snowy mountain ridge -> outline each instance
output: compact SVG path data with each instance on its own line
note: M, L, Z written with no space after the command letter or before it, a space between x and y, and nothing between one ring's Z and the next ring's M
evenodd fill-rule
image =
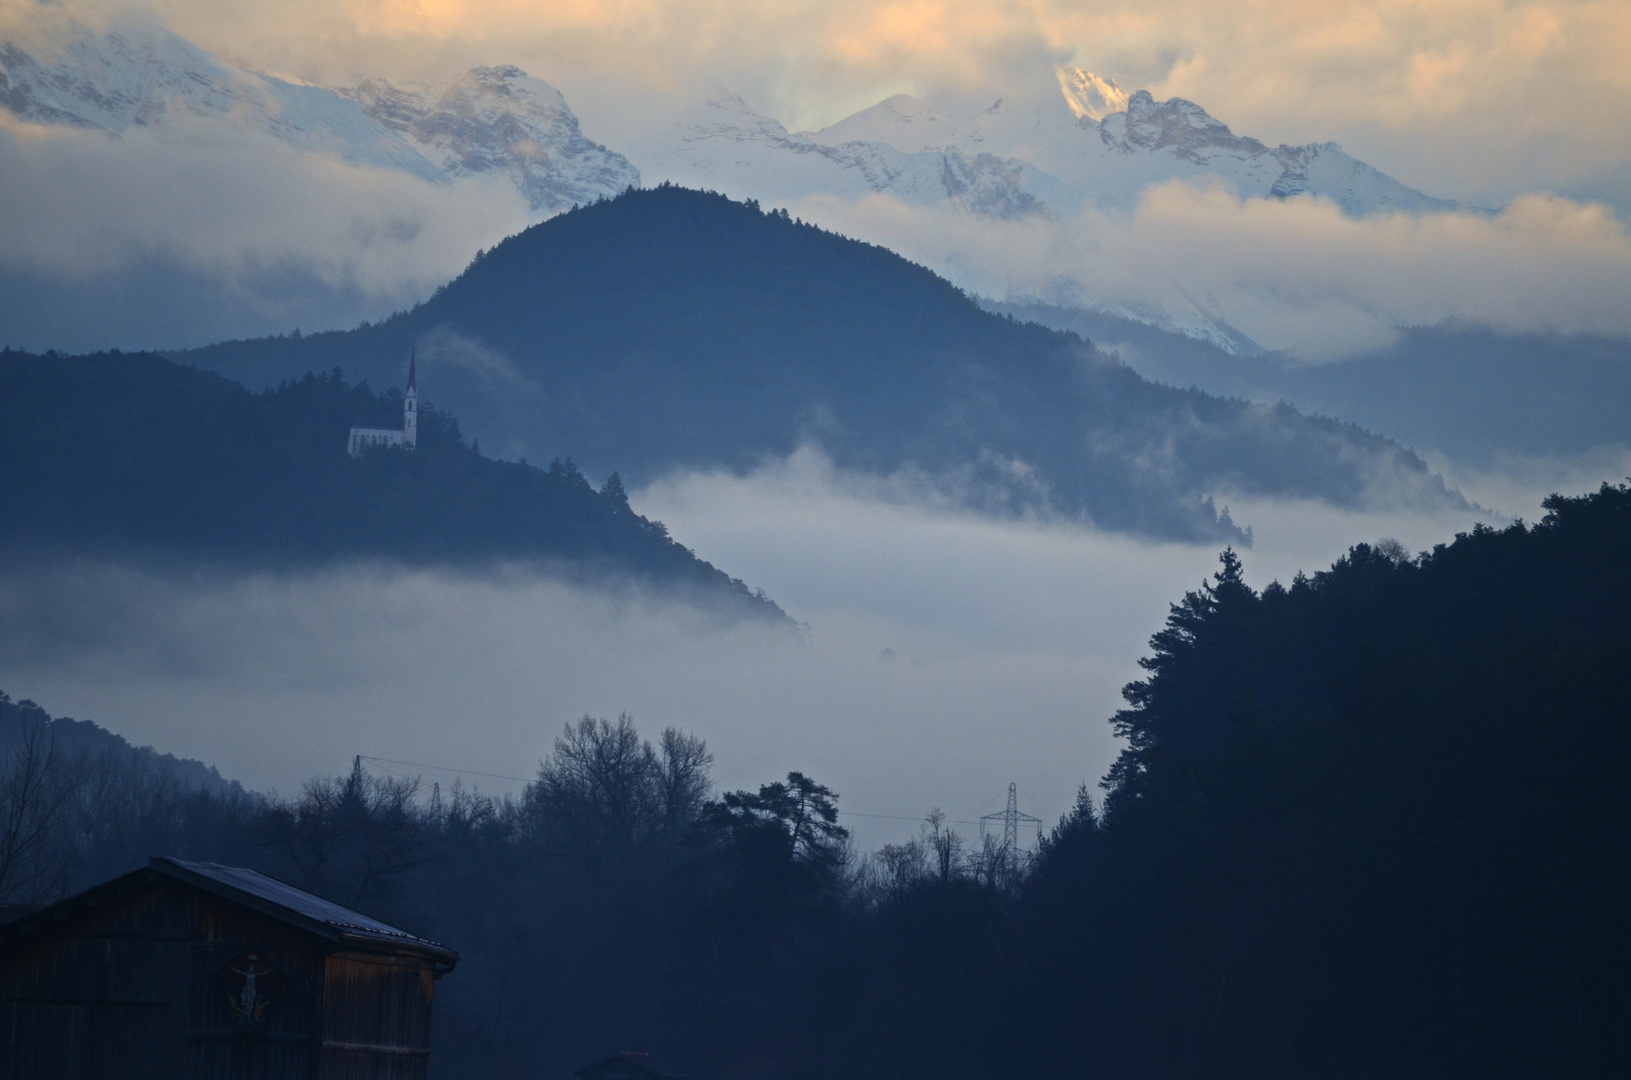
M345 90L299 84L232 65L160 26L130 18L102 32L70 17L48 12L0 42L0 105L22 121L102 130L114 136L183 114L218 121L229 131L264 133L299 151L329 154L356 165L402 171L441 184L462 176L493 172L507 175L535 211L546 215L639 184L639 172L623 157L583 136L575 116L557 89L512 67L475 68L439 92L399 88L377 78Z
M474 68L457 79L437 97L424 92L399 88L381 79L370 79L355 88L339 91L376 122L402 137L452 177L499 171L509 177L534 210L550 213L640 184L639 172L622 156L583 136L577 119L558 90L513 66Z
M792 133L727 90L687 116L646 170L675 181L714 185L764 198L790 198L811 194L859 195L868 191L893 194L910 203L951 202L975 212L1010 217L1033 212L1071 213L1086 205L1130 209L1146 186L1169 179L1210 177L1224 180L1242 197L1282 198L1305 194L1329 198L1350 215L1452 211L1458 204L1424 195L1346 154L1335 142L1270 148L1254 138L1238 136L1198 105L1178 97L1158 103L1147 90L1126 95L1114 81L1076 68L1057 68L1048 87L1034 94L1002 99L960 123L938 115L926 102L899 94L820 131Z
M776 201L817 193L857 198L871 191L887 191L911 203L930 204L949 200L970 211L1003 219L1047 210L1048 200L1061 201L1070 197L1061 184L1021 161L1007 160L977 149L948 146L929 151L907 152L879 140L821 138L820 133L790 132L774 119L756 112L736 93L722 88L710 100L690 111L646 170L687 186L719 187L739 196ZM938 120L924 107L908 115L880 114L857 122L856 127L894 123L930 126Z

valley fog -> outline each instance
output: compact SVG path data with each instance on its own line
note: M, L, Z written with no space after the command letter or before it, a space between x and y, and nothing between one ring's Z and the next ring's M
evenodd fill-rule
M765 590L805 627L800 630L737 622L632 587L595 591L519 565L459 573L360 563L291 573L155 572L81 561L9 576L0 587L0 687L58 713L97 721L135 742L209 763L253 789L291 791L309 776L347 770L354 754L468 771L463 780L487 792L517 791L567 722L628 711L649 736L672 724L708 740L720 789L751 788L798 768L835 789L862 851L909 834L933 806L962 823L998 808L1009 781L1018 782L1022 809L1053 824L1083 782L1095 786L1118 752L1107 723L1168 607L1218 566L1212 546L1144 542L1066 522L990 520L936 500L910 484L842 475L809 448L746 475L678 473L631 495L636 511L664 521L700 555ZM1439 517L1219 498L1256 537L1243 562L1251 585L1325 568L1353 542L1391 537L1416 552L1483 521L1539 517L1539 500L1559 474L1532 467L1487 488L1508 500L1486 511ZM373 766L447 785L456 772L387 763Z

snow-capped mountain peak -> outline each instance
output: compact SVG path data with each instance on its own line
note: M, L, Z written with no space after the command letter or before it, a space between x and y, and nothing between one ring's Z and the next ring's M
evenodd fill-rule
M1129 99L1112 78L1104 78L1078 68L1061 66L1055 69L1055 74L1066 103L1076 117L1085 118L1097 122L1114 113L1127 111Z
M639 183L639 174L626 159L583 136L577 119L558 90L513 66L474 68L458 78L439 95L394 86L380 79L370 80L340 93L356 102L371 119L405 138L452 177L499 171L507 175L535 209L551 213Z
M1210 151L1221 151L1238 156L1255 158L1269 151L1259 140L1236 137L1227 126L1197 105L1179 97L1157 103L1147 90L1138 90L1128 99L1125 110L1105 117L1099 126L1105 144L1125 154L1166 150L1177 157L1203 165L1211 163Z

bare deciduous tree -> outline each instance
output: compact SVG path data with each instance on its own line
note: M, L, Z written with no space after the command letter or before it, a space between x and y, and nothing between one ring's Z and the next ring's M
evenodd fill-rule
M30 726L7 754L0 777L0 900L38 904L61 893L72 871L62 845L49 843L74 788L49 731L42 726Z
M258 828L261 844L294 873L303 888L354 907L382 896L398 876L426 862L431 857L419 819L425 812L414 803L420 781L371 776L364 772L359 759L345 778L318 778L305 783L299 796L290 800L269 799Z
M630 715L623 712L615 722L585 716L575 725L568 725L554 745L552 754L540 764L536 781L527 787L523 802L535 842L553 852L569 856L589 871L655 841L679 843L706 804L710 789L708 770L714 758L702 740L670 728L663 732L658 747L641 739Z

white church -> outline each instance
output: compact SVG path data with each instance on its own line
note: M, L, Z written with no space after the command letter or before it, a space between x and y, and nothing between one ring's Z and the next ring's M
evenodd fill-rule
M415 449L417 444L417 413L416 358L411 352L409 373L404 399L403 430L352 427L349 434L348 451L352 457L359 457L367 450L378 447L403 447L409 450Z

